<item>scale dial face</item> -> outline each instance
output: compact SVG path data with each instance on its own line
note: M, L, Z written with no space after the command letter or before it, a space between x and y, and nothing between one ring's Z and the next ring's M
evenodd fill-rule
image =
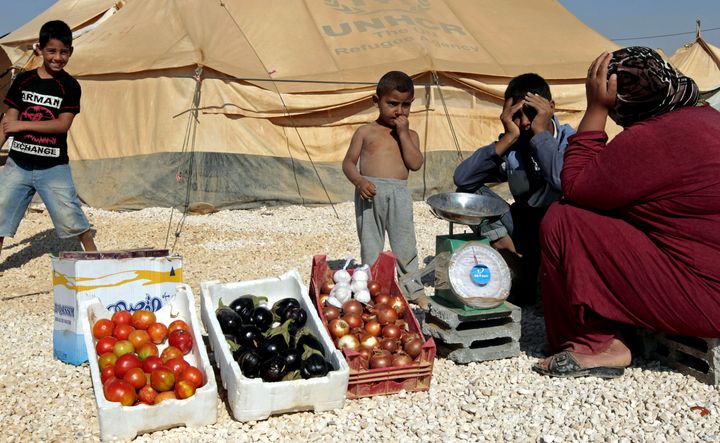
M494 299L496 305L498 300L503 301L509 294L511 282L510 270L501 255L491 247L482 243L474 241L463 244L451 255L448 265L448 277L451 286L456 295L465 299L488 299L490 305Z

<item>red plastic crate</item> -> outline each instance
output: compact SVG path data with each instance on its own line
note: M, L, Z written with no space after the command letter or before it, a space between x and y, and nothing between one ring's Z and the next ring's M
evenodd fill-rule
M436 351L435 341L431 338L424 343L421 354L417 356L413 365L373 369L365 369L360 361L360 354L343 348L343 353L350 368L347 399L352 399L370 396L396 393L402 390L411 391L420 391L429 390ZM380 283L381 292L393 295L403 295L396 281L395 257L392 253L387 251L380 254L378 258L371 268L372 278ZM313 256L310 285L310 296L313 301L321 319L327 329L327 323L323 311L318 308L320 304L320 287L327 277L329 268L327 262L326 256L322 255ZM409 330L423 336L420 326L405 298L401 297L406 306L406 310L402 319L408 324Z

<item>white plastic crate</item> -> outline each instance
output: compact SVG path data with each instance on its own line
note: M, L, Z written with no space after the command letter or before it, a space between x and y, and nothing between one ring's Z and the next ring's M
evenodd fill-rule
M210 346L214 353L214 359L219 368L222 382L228 393L228 401L234 418L239 421L261 420L275 414L307 410L322 411L344 407L349 376L349 368L341 353L336 349L309 298L307 287L303 284L297 271L293 270L275 278L233 283L205 282L201 284L201 317L208 334ZM239 365L234 359L222 332L215 313L221 299L226 306L239 297L248 294L268 297L268 306L283 298L290 297L297 299L308 314L306 326L312 330L323 344L327 359L335 368L324 377L267 383L258 378L248 378L241 374Z
M80 306L80 320L89 361L97 407L101 440L129 440L140 434L180 426L196 427L213 424L217 421L217 388L214 372L209 360L201 334L201 326L197 318L194 299L191 289L187 284L179 284L173 298L161 309L155 312L157 320L167 325L172 321L179 319L185 320L191 326L194 342L193 349L183 357L190 364L199 368L205 374L206 382L201 388L197 389L195 395L187 399L170 399L156 405L123 406L119 403L105 400L92 333L92 326L98 319L111 317L111 313L96 299L84 301ZM168 345L158 346L160 353Z

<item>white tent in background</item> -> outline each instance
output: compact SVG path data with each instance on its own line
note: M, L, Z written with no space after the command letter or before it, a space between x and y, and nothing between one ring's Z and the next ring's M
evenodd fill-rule
M701 37L700 24L698 20L696 30L696 37L693 42L685 45L677 50L669 59L670 63L677 69L684 74L694 79L700 89L701 93L708 93L720 89L720 49L708 43Z
M718 91L712 96L707 99L707 103L711 104L709 105L720 111L720 91Z
M503 129L498 120L504 89L512 76L533 71L549 80L560 120L577 125L585 107L585 77L589 64L602 52L618 46L583 24L555 0L187 0L59 0L50 9L0 41L11 62L18 67L29 66L30 48L43 21L63 19L79 34L74 43L75 51L67 68L83 86L82 111L75 120L68 141L75 182L82 200L95 207L121 209L180 205L204 200L219 208L238 208L272 204L323 203L351 200L354 190L342 174L341 162L356 127L374 119L377 113L372 101L376 81L388 70L403 70L412 76L417 86L410 125L418 131L426 161L422 171L411 174L410 186L416 199L453 188L451 175L459 157L495 139Z

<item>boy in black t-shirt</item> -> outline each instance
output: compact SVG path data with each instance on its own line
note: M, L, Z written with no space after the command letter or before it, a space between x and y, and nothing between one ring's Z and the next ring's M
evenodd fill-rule
M39 193L47 208L59 237L66 238L77 236L87 252L96 250L89 223L82 210L72 179L67 150L67 132L80 108L81 89L79 83L65 71L64 67L72 54L72 33L68 25L61 21L49 21L42 26L39 36L39 44L36 50L43 59L43 64L37 69L19 74L11 86L4 101L9 107L0 125L0 146L9 135L13 137L7 162L0 170L0 248L5 236L14 236L35 191Z

